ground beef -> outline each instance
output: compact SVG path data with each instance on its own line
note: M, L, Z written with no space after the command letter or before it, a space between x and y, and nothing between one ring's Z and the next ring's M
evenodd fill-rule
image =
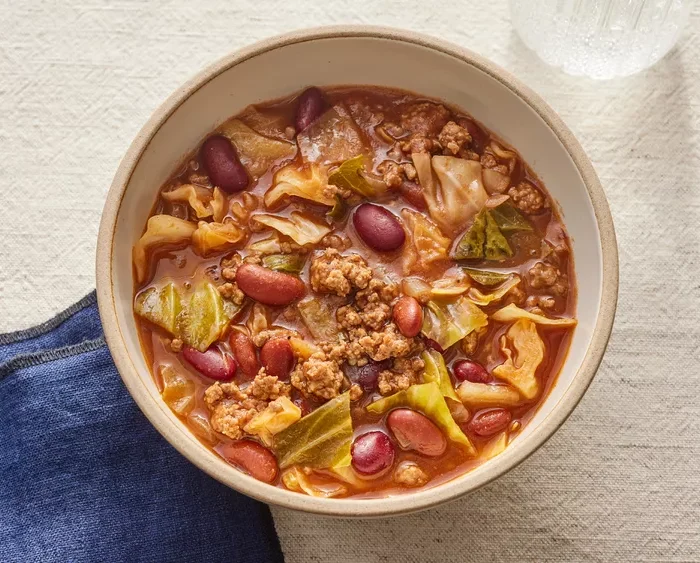
M546 289L554 295L559 296L563 296L567 294L568 290L568 279L567 275L561 272L555 265L543 262L538 262L528 271L528 281L530 286L535 289Z
M383 180L389 189L400 189L406 181L412 181L417 177L417 173L415 167L409 163L400 164L390 160L386 160L381 163L377 169L379 173L383 175Z
M359 254L342 255L335 249L329 248L317 255L312 261L310 272L311 285L314 291L322 293L333 293L339 296L346 296L354 289L365 289L372 277L372 270L367 266L367 262Z
M241 305L245 298L245 294L240 290L235 282L228 282L221 285L217 288L222 297L231 301L237 305Z
M171 350L175 353L179 353L182 349L184 344L182 340L179 338L173 338L169 345Z
M234 383L223 383L217 382L205 390L204 401L211 413L210 422L213 429L233 439L240 439L243 434L243 428L257 413L261 411L272 401L282 396L290 396L290 386L280 381L276 377L268 376L263 367L254 380L244 390Z
M400 144L401 149L405 154L409 155L413 153L422 153L420 152L431 153L440 152L442 149L442 145L436 140L419 133L413 135L407 140Z
M392 283L387 283L378 279L373 278L369 283L366 289L358 291L355 297L355 306L358 311L361 322L364 326L373 330L378 330L391 318L391 310L390 303L398 297L399 290L397 285Z
M418 487L427 483L428 479L427 475L415 462L409 461L404 461L397 466L393 476L395 482L408 487Z
M449 121L442 129L437 139L444 149L445 154L457 155L463 147L471 142L471 137L467 130L453 121Z
M378 378L378 386L379 392L383 395L390 395L399 391L406 389L411 385L418 383L423 372L425 365L424 361L418 356L414 356L409 358L398 358L394 360L391 370L385 370L381 372Z
M349 391L349 396L351 401L356 401L360 399L363 395L363 390L361 386L357 384L352 384Z
M328 248L332 248L337 250L341 252L346 250L352 246L352 243L348 237L344 235L336 234L328 234L319 243L321 247Z
M412 133L420 133L430 136L436 136L443 128L450 118L450 111L442 105L430 102L411 103L403 110L400 123L402 130Z
M325 352L317 352L306 360L297 365L291 374L291 384L305 396L326 400L330 400L339 394L344 378L338 362L329 359Z
M268 340L275 338L283 338L300 337L299 333L293 330L280 327L261 330L252 336L253 343L259 348L263 346Z
M526 301L526 307L532 310L532 309L536 308L540 310L546 310L551 311L555 309L556 305L556 301L553 296L539 295L533 295L528 297Z
M379 331L369 331L364 328L358 328L348 331L348 363L355 366L362 357L368 356L375 361L381 361L391 358L405 357L413 354L417 346L414 340L404 337L398 330L395 324L392 322L387 324Z
M520 285L516 285L507 292L502 301L504 305L513 304L518 306L522 306L525 302L527 295Z
M509 170L508 166L499 163L495 157L495 156L489 153L485 153L479 158L483 168L491 169L504 175L509 175Z
M546 201L544 196L535 186L528 182L523 181L508 190L508 194L511 198L515 206L521 211L526 214L531 215L539 213L545 208Z

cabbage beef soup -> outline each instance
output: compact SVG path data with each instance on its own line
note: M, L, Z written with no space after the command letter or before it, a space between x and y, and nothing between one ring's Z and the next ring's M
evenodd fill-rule
M310 88L287 99L249 107L211 133L162 187L144 232L133 251L135 284L134 309L144 350L165 403L197 437L231 465L261 481L304 494L325 497L374 497L398 494L447 481L501 453L518 434L545 397L563 363L576 322L573 262L567 233L544 186L518 154L463 111L410 93L373 87Z

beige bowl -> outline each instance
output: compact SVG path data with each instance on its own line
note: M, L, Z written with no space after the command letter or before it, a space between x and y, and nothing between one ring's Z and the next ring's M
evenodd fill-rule
M488 483L523 461L547 440L572 412L593 378L605 350L614 319L618 285L617 248L612 220L603 190L589 160L568 128L540 97L497 66L471 52L436 39L393 29L347 26L303 31L267 40L222 59L193 78L164 102L133 141L114 178L104 209L97 248L97 296L106 339L123 381L140 408L162 435L195 465L226 485L265 502L321 514L364 517L397 514L423 509L454 499ZM544 182L560 206L572 241L578 280L578 324L567 360L558 381L536 414L505 452L464 475L430 489L385 498L361 500L313 498L264 484L233 468L199 442L162 401L142 354L132 309L131 248L141 234L159 188L180 160L220 123L250 104L284 96L310 85L336 85L340 84L370 84L401 88L439 99L465 109L520 151Z

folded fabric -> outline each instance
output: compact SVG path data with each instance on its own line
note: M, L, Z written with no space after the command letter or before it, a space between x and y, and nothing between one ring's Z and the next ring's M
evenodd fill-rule
M187 461L157 433L139 410L124 387L104 343L94 293L45 324L25 331L0 336L0 561L190 561L283 562L283 558L268 507L219 484Z

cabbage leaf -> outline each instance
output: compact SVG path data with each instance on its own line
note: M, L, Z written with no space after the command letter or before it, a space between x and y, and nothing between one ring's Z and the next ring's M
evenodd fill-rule
M479 162L447 156L433 156L432 161L427 153L413 153L412 157L431 218L435 221L444 233L453 236L482 209L488 197L482 183L481 166ZM433 170L437 177L433 177Z
M421 331L427 337L435 341L445 350L472 332L486 327L488 323L488 316L465 296L461 296L456 300L450 301L429 300L424 310L424 319Z
M172 366L166 365L160 365L159 371L163 387L161 394L162 399L170 408L175 413L180 416L185 416L191 412L195 406L195 384L183 374L175 370Z
M206 187L189 184L185 184L178 187L173 190L161 193L161 195L167 202L187 202L194 211L197 217L201 219L212 216L214 213L211 203L213 198L212 190Z
M178 327L177 322L182 309L181 296L174 283L169 283L161 288L150 287L141 292L136 296L134 308L135 313L144 318L150 322L164 329L172 335L177 335Z
M345 302L345 298L339 298L335 299L331 296L326 297L311 297L302 301L297 304L297 308L302 319L313 337L317 340L334 340L338 337L339 329L336 319L335 313L339 306Z
M321 481L312 481L304 471L304 470L297 466L293 466L284 472L282 476L282 481L287 489L298 492L302 492L314 497L329 498L344 496L348 493L347 486L329 479L324 479Z
M442 354L434 350L427 350L422 353L421 357L425 364L423 379L426 382L435 382L439 387L444 397L460 401L454 389L453 384L443 358Z
M322 164L332 164L346 161L364 152L366 148L359 129L343 104L338 104L324 113L315 121L297 135L297 142L302 155L306 162L316 162Z
M273 254L262 257L262 265L267 268L277 271L280 271L293 274L299 274L303 268L306 260L306 256L299 254Z
M253 215L251 219L259 223L274 229L282 234L291 237L298 245L314 244L320 241L326 235L331 232L331 228L324 224L317 223L307 218L299 212L295 211L288 217L283 217L267 214L259 214Z
M133 248L133 261L136 272L137 281L141 283L145 280L148 273L148 254L152 248L163 245L182 246L188 243L197 228L196 224L168 215L155 215L148 219L146 231Z
M281 470L296 464L316 468L331 468L350 456L350 450L353 434L349 394L348 391L327 402L284 430L274 436L274 447Z
M491 318L496 321L505 323L519 320L520 319L527 319L539 325L555 327L571 327L576 326L577 320L573 318L560 318L554 319L529 312L513 304L509 304L492 314Z
M457 387L456 392L460 400L466 405L475 409L494 407L512 407L517 406L522 403L522 398L517 390L508 385L502 385L479 383L464 381Z
M506 381L520 392L522 396L529 400L535 398L539 392L539 385L536 375L536 371L543 359L545 349L544 344L537 331L536 324L530 320L524 318L515 322L501 338L501 349L506 357L506 361L491 371L498 378Z
M483 286L492 287L500 284L512 277L512 273L503 272L499 272L469 268L463 268L463 271L473 280Z
M454 252L454 259L459 260L474 260L486 258L488 260L502 260L514 254L507 240L501 232L490 211L483 209L475 217L473 222L458 242Z
M240 308L228 302L226 306L217 288L210 281L202 281L195 289L185 310L180 315L179 324L181 337L186 344L195 348L201 352L205 352L213 342L219 339L232 319Z
M258 178L264 174L276 162L283 159L291 159L297 150L293 144L261 135L246 125L240 119L234 119L225 123L221 129L221 133L230 139L235 146L242 164L253 177Z
M246 231L230 220L223 223L217 223L200 221L197 229L192 236L192 242L194 247L198 254L205 256L213 252L218 252L227 251L237 247L246 237Z
M530 223L514 206L507 202L497 206L490 211L491 215L501 232L506 234L519 231L532 231L533 227Z
M255 415L244 427L244 431L249 434L257 436L267 447L272 447L274 436L294 423L298 421L301 417L301 409L290 400L289 398L282 396L269 403L265 409Z
M413 385L406 389L372 403L366 407L367 411L374 414L380 414L399 407L408 407L421 412L435 423L447 436L450 440L464 447L469 455L475 455L476 451L471 441L462 431L452 417L450 410L436 381L422 384Z
M423 273L429 270L434 263L448 259L448 251L451 241L443 235L438 226L425 215L408 208L401 209L401 215L406 225L405 229L408 243L404 245L403 256L403 271L406 276L414 273Z
M490 459L498 455L504 451L508 443L508 435L507 431L503 431L488 441L482 448L479 457L484 460Z
M345 161L335 170L330 174L328 182L340 188L352 191L365 198L373 198L377 196L377 190L367 181L363 175L364 167L364 158L362 154Z
M284 198L297 197L324 205L331 206L335 205L335 198L323 193L328 184L328 176L325 168L315 164L310 164L301 169L294 165L285 166L275 174L273 186L267 190L263 198L265 206L269 208L273 207Z
M521 279L517 276L512 276L509 280L504 283L497 289L489 293L484 293L474 287L470 288L468 294L469 299L477 305L483 307L501 299L513 288L520 284Z
M491 212L485 211L486 222L485 229L485 236L484 255L487 260L498 261L503 260L509 257L513 256L513 252L507 240L501 232L496 222L493 218Z

